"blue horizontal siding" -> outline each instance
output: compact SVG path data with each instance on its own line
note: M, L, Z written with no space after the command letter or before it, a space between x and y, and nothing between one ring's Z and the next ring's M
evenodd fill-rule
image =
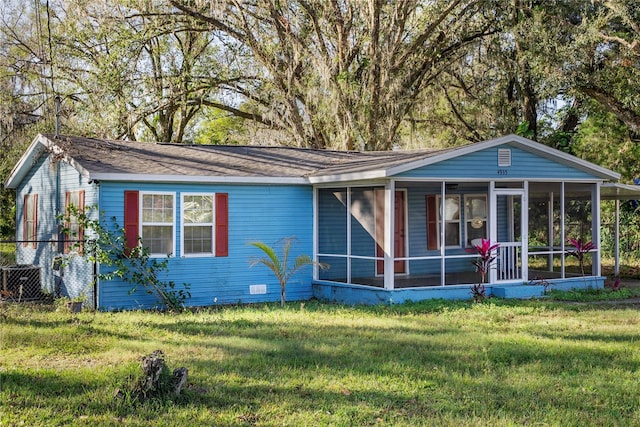
M93 186L66 162L52 162L49 155L43 155L32 167L16 190L16 240L23 240L24 198L26 194L38 194L37 221L37 239L57 241L60 237L58 215L64 214L66 191L85 190L85 206L97 205L97 192ZM60 276L54 275L52 264L53 258L62 253L62 246L55 243L38 243L36 249L19 244L17 248L16 261L19 264L33 264L41 267L41 286L44 291L53 294L57 291L63 296L75 297L83 293L88 301L92 301L92 265L86 258L78 256L69 257L68 264Z
M396 175L396 177L407 178L440 178L444 179L451 178L504 179L572 179L597 180L598 178L581 170L547 158L515 147L508 144L472 153L419 168ZM498 149L511 149L512 157L512 165L508 167L498 167Z
M151 183L118 183L102 182L100 204L105 218L114 217L120 226L124 223L124 190L171 192L176 193L176 253L181 254L180 239L181 210L180 193L229 193L229 257L170 257L165 280L175 282L177 287L188 282L191 296L186 303L191 306L203 306L222 304L280 301L280 287L272 272L266 267L260 264L250 268L250 259L263 256L262 252L248 243L254 241L260 241L273 246L281 254L280 239L295 235L297 239L291 249L290 260L302 254L313 255L312 236L312 188L308 186L159 184ZM132 285L113 280L101 285L99 306L104 309L149 307L158 302L138 291L132 296L127 295ZM287 300L305 300L311 297L312 268L308 266L292 277L287 287ZM250 295L250 285L267 285L267 294Z

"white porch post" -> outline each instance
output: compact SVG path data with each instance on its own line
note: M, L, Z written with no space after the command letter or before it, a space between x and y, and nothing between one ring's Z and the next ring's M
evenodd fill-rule
M439 224L440 228L440 243L441 269L440 274L441 282L441 286L446 286L446 262L445 258L446 252L446 229L445 225L446 209L446 182L442 181L441 185L440 214L439 212L440 218Z
M561 278L565 279L565 247L566 243L565 228L565 181L561 182L560 201L560 230L561 236L560 240L561 252Z
M394 290L394 285L395 270L394 265L394 256L395 252L394 247L395 201L395 182L392 180L385 185L385 197L384 212L385 212L384 225L384 288L388 290Z
M318 254L319 254L318 231L318 188L314 186L313 191L312 208L313 214L312 223L313 233L312 237L313 255L313 259L316 263L320 262ZM317 264L313 264L313 280L319 280L319 268Z
M550 272L554 271L553 263L554 261L553 257L554 245L554 238L555 240L554 229L554 193L552 190L549 194L548 204L549 202L548 211L548 251L550 252L548 256L547 267Z
M615 264L614 273L616 277L620 275L620 249L619 245L620 225L620 200L616 197L615 204L615 235L614 248Z
M529 209L528 203L529 195L529 181L523 181L523 193L521 203L521 236L522 242L521 275L524 282L528 282L528 225L529 217L528 213Z
M600 183L598 182L593 186L592 195L592 240L596 245L596 250L592 254L592 274L596 276L601 276L601 246L600 229L601 225L600 212Z
M489 239L493 245L495 243L498 241L497 234L497 213L495 208L497 205L497 197L495 191L495 181L490 181L489 186ZM495 283L497 280L497 268L489 268L489 283Z
M351 247L351 242L352 238L351 231L352 231L351 226L351 187L346 187L346 200L347 207L346 211L347 245L347 283L352 283L352 265L351 254L352 256Z

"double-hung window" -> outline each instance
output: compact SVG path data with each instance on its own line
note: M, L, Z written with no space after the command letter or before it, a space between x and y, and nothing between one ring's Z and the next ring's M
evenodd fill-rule
M435 250L441 248L441 236L443 226L445 233L445 247L461 247L461 214L460 195L447 195L444 200L444 219L442 216L442 197L435 195L426 195L427 209L427 246L429 250Z
M465 199L466 245L467 247L473 246L472 242L477 239L487 239L487 195L465 195Z
M445 228L445 247L459 247L461 242L460 235L460 217L461 219L460 199L460 195L450 195L445 197L444 210L444 220L440 222ZM442 212L441 207L438 213Z
M152 256L166 256L176 253L176 193L158 192L144 192L136 190L124 190L124 223L125 241L127 248L132 249L139 245L139 238ZM183 256L209 256L224 257L228 256L229 240L229 210L227 193L182 193L181 198L181 247L180 251Z
M142 202L140 227L141 231L142 242L152 256L166 256L174 253L175 243L175 193L142 192L141 195Z
M37 213L38 209L38 194L28 194L24 196L23 217L23 240L25 241L22 245L34 248L37 248L37 225L38 217Z
M65 192L65 211L64 215L68 218L65 227L67 231L64 237L64 252L68 253L73 249L76 242L80 242L79 251L82 252L82 247L81 242L84 238L84 229L79 220L79 215L84 214L85 194L83 189L78 191Z
M181 195L182 217L182 254L185 256L210 256L214 254L214 230L215 232L214 194L196 194L184 193Z

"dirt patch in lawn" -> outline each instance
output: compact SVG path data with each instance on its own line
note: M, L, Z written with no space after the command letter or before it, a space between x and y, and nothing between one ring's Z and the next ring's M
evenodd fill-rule
M640 288L640 280L636 279L623 279L625 278L621 279L621 286L624 288L635 289Z

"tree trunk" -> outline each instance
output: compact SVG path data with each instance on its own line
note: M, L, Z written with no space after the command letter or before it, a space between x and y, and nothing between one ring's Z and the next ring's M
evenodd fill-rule
M283 285L281 285L281 308L284 308L286 299L286 287Z

